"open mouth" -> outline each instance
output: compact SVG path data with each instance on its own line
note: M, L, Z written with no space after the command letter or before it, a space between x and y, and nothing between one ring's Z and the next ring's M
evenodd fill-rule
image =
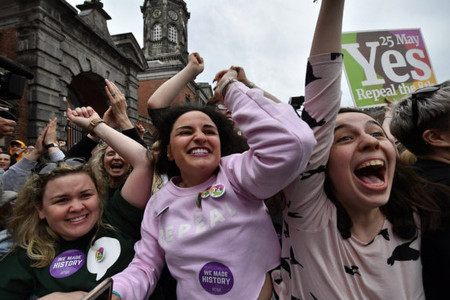
M117 170L121 170L123 167L123 165L118 163L113 163L115 164L111 164L111 169Z
M385 181L385 170L386 170L385 166L384 161L380 160L371 160L361 164L355 169L354 173L359 180L365 184L370 186L377 187L384 185Z

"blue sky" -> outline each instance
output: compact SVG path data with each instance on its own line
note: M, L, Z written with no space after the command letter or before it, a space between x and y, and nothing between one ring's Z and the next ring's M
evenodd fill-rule
M305 68L316 20L320 6L320 0L316 4L311 0L285 0L281 1L265 0L186 0L188 11L192 14L188 23L188 48L190 52L197 51L205 58L205 71L196 78L198 82L211 82L216 72L232 65L242 65L250 80L287 102L290 96L304 95L304 86ZM346 0L343 28L343 32L420 28L431 60L432 66L438 82L450 79L450 60L447 53L450 49L450 40L446 31L450 26L450 1L444 0L370 0ZM143 37L143 22L140 7L145 0L103 0L105 11L113 18L107 23L111 34L132 32L142 47ZM346 78L342 75L343 106L353 106ZM69 0L70 5L82 4L85 0Z

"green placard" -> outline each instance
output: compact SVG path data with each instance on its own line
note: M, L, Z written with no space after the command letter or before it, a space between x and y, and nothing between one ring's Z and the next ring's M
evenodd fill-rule
M403 30L394 30L344 33L342 37L342 45L344 56L344 68L354 103L356 107L367 107L385 105L385 98L394 101L398 100L413 92L415 89L436 84L436 80L424 42L421 34L420 29L407 29Z

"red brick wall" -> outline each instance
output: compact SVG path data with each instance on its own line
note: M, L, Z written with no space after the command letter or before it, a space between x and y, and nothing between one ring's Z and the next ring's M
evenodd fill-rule
M139 103L138 113L141 115L148 116L147 109L147 101L152 94L156 91L158 87L164 83L168 79L158 79L156 80L151 80L141 81L139 82L138 93L138 105Z
M151 95L155 92L158 87L164 83L168 79L158 79L154 80L141 81L139 82L138 95L138 101L139 105L138 112L141 115L148 116L147 109L147 101ZM195 100L195 94L186 86L179 94L177 98L173 104L182 104L186 102L186 94L189 94L192 102L196 101Z
M156 91L158 87L162 85L168 79L156 79L154 80L140 81L138 91L138 114L148 117L147 106L147 101L152 94ZM174 103L177 104L182 104L186 102L186 94L189 94L192 102L196 101L195 100L195 94L187 87L185 87L182 92L180 92L177 98ZM145 122L140 123L147 129L153 132L154 130L154 126Z

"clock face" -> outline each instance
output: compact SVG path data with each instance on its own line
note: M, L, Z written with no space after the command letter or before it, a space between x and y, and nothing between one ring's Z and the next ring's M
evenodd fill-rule
M161 11L159 9L155 9L152 14L153 17L155 18L159 18L161 15Z
M171 9L168 13L169 17L173 20L176 21L178 18L178 16L176 12L172 10Z

